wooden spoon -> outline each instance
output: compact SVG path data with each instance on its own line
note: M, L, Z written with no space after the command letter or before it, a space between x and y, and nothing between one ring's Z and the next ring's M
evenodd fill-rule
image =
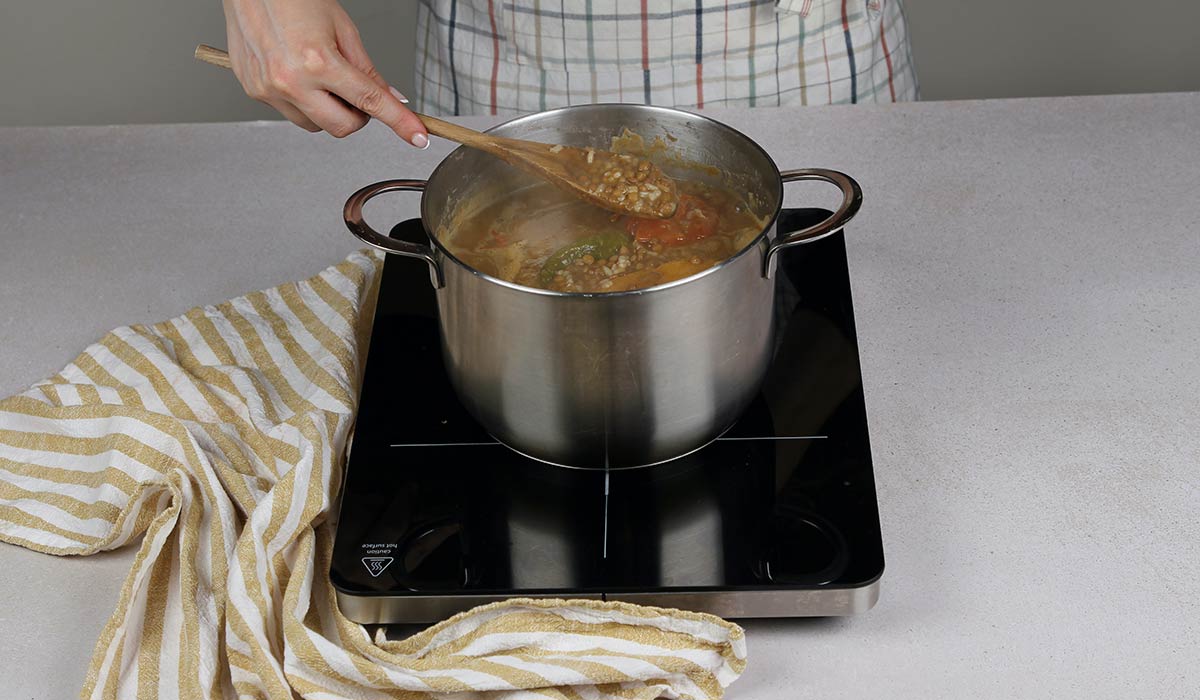
M431 134L489 153L522 170L541 178L578 197L605 209L642 218L668 218L675 214L678 202L676 184L651 162L634 156L589 148L570 147L494 136L414 112ZM226 51L202 44L196 48L195 57L199 60L225 68L232 68Z

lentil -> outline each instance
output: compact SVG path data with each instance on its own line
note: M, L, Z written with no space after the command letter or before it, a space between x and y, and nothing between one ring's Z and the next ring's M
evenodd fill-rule
M676 184L651 162L628 154L621 154L589 148L583 149L554 145L549 151L566 160L569 172L576 172L575 183L604 208L624 213L652 218L666 218L672 215L677 205Z

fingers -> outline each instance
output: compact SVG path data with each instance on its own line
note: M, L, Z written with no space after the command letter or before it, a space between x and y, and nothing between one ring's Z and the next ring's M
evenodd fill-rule
M291 122L309 131L323 130L340 139L359 130L373 117L384 123L397 134L418 148L428 147L428 136L423 124L403 103L408 101L378 73L363 47L356 28L347 16L332 17L329 43L307 43L303 45L275 45L268 49L249 45L241 31L231 23L229 30L230 57L238 77L248 95L273 107Z
M356 26L348 17L344 17L339 21L335 21L335 34L338 50L352 66L356 68L374 82L384 88L390 87L386 81L378 72L366 52Z
M369 120L369 116L361 111L354 109L324 90L316 89L296 93L293 98L295 106L324 131L337 138L343 138L361 129Z
M303 127L305 119L337 138L342 138L359 130L374 116L417 148L428 147L428 139L423 124L400 101L398 94L371 68L375 78L361 70L335 49L308 49L303 52L303 63L298 67L282 62L268 63L265 67L265 83L259 90L262 96L251 94L275 106L288 105L292 110L280 110L289 120ZM296 118L295 111L300 112L301 119Z
M323 86L323 76L285 59L271 58L260 61L252 53L244 56L246 79L243 84L248 95L273 107L291 122L309 131L324 131L338 138L343 138L361 129L369 120L368 116L331 95Z
M419 148L428 146L428 138L424 127L418 118L401 103L396 92L381 81L375 80L343 59L341 65L328 72L325 84L326 89L360 111L383 122L398 135Z
M297 108L289 103L279 100L265 102L272 107L282 114L286 119L297 126L310 132L315 133L322 131L322 127L316 124Z
M273 107L293 123L308 130L324 130L339 138L359 130L373 116L388 125L393 131L417 147L428 146L428 136L420 120L402 105L406 100L383 79L369 58L354 23L335 0L223 0L230 57L234 71L248 95Z
M335 32L339 51L352 66L357 69L370 80L390 92L403 104L408 105L408 98L388 83L377 70L365 50L356 26L344 13L341 20L335 23Z
M378 73L366 52L357 29L349 17L343 15L335 23L335 34L339 52L353 70L341 75L341 80L330 81L327 85L333 92L362 111L382 121L403 138L419 148L428 147L428 137L425 127L415 115L403 105L408 100Z

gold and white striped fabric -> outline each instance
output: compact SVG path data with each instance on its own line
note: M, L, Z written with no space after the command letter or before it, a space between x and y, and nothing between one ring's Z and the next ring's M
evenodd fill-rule
M329 519L351 427L380 258L358 252L314 277L188 312L167 322L118 328L87 349L58 375L0 403L0 540L55 555L85 555L142 541L114 612L97 643L82 698L313 698L556 698L575 700L679 698L717 699L746 666L743 630L713 616L593 601L513 600L469 611L401 642L375 636L340 615L327 574L332 540Z

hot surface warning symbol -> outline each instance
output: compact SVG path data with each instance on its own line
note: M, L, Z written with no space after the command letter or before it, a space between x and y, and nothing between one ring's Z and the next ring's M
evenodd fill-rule
M393 561L394 557L363 557L362 561L367 570L373 577L377 577L384 572Z

